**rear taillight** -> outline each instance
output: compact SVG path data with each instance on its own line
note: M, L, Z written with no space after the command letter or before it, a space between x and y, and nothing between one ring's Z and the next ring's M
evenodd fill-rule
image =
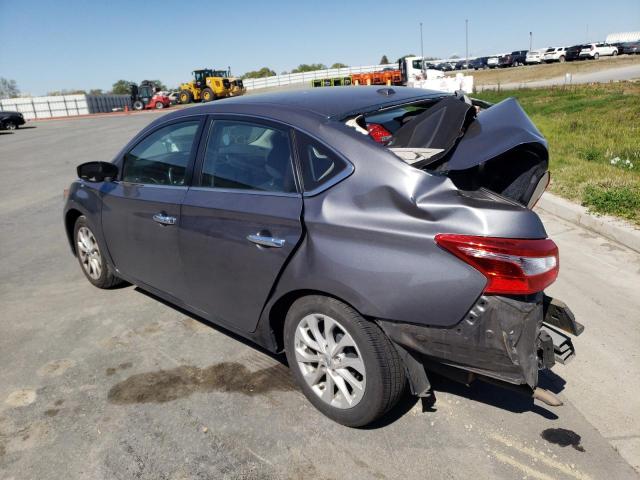
M488 294L531 294L541 291L554 282L557 277L559 269L558 247L551 239L514 239L451 234L439 234L434 238L437 244L478 270L488 279L484 292Z
M382 125L373 123L371 124L367 124L367 129L370 135L376 142L384 144L388 143L392 138L392 134L386 129Z

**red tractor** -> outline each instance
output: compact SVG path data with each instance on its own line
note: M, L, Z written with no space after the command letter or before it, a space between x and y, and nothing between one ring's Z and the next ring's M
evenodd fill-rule
M159 88L154 83L144 80L139 86L135 84L130 84L132 106L134 110L153 109L160 109L169 107L171 104L169 97L161 93Z

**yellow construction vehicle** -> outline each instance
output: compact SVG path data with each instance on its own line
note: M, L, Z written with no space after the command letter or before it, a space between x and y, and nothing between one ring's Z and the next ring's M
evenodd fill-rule
M246 91L240 78L231 77L229 71L221 70L203 69L192 72L194 79L189 82L181 84L179 98L181 104L187 104L196 101L208 102L220 98L243 95Z

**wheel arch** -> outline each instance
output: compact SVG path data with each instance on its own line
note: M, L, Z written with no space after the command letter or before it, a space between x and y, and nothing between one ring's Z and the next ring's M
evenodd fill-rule
M310 289L298 289L282 294L278 299L273 302L268 310L267 320L269 329L275 341L275 348L278 353L284 351L284 327L286 316L293 303L299 299L308 296L316 295L335 299L347 305L359 313L364 319L370 319L361 313L353 304L338 296L325 291Z
M64 222L65 226L65 230L67 235L68 241L73 254L76 255L76 250L73 237L75 232L73 232L75 224L78 218L84 214L81 211L75 208L70 208L65 214Z

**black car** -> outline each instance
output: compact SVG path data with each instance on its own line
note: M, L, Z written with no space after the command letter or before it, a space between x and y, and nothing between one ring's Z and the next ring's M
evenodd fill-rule
M584 48L589 48L584 45L580 44L579 45L575 45L567 48L565 51L565 60L568 61L581 60L585 58L583 56L582 59L579 55L581 50Z
M475 70L483 69L487 69L488 67L487 63L488 57L479 57L469 61L469 68L471 68Z
M499 57L498 67L510 67L517 66L525 64L526 56L529 50L523 50L521 51L513 51L512 53Z
M640 41L636 41L634 42L624 42L616 45L618 49L618 54L640 54Z
M25 124L25 120L22 113L17 112L13 111L0 111L0 130L15 130L20 126Z

